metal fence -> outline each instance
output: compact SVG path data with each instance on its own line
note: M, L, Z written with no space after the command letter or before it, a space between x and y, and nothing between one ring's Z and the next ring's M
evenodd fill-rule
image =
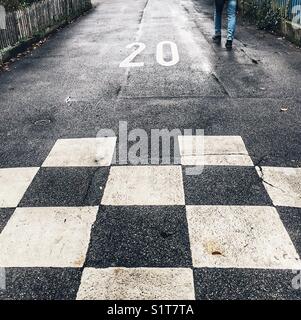
M300 18L301 12L301 0L274 0L274 6L275 6L279 8L282 15L284 19L293 20L297 15L297 19L295 19L297 23L301 24Z
M13 12L7 13L5 17L5 29L0 30L0 50L12 46L25 39L28 39L43 32L49 28L55 26L68 19L71 19L79 15L85 11L91 8L91 0L42 0L24 9Z
M249 0L251 1L250 2L254 2L261 3L266 1L267 2L271 2L274 9L278 9L282 17L283 18L290 21L294 21L296 23L301 24L301 19L300 21L301 15L301 0ZM249 2L249 1L245 1L245 2Z
M301 47L301 0L238 0L242 15L246 17L253 22L261 29L263 29L275 31L281 34L291 41ZM269 11L271 8L274 12Z
M295 22L301 25L301 0L291 0L290 3L288 10L288 18L291 20L295 19Z

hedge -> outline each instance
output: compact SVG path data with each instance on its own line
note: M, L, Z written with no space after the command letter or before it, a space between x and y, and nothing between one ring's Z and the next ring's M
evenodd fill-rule
M0 0L0 5L2 5L5 7L6 11L13 11L18 9L22 7L24 7L33 3L36 2L41 1L39 0Z

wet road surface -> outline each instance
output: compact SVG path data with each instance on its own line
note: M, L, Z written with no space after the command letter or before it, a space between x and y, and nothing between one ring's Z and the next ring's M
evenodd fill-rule
M211 0L99 0L89 13L55 34L31 55L11 65L11 71L0 74L0 135L1 139L0 160L0 265L6 277L6 290L0 290L2 299L182 299L289 299L301 297L300 275L291 271L301 269L301 167L300 95L301 71L301 51L284 40L246 25L239 25L232 53L210 42L213 29ZM143 130L150 145L152 129L205 130L205 155L185 154L181 145L193 144L195 137L191 134L183 140L176 138L171 163L167 163L162 155L155 159L149 146L139 157L141 163L114 163L114 148L120 161L121 140L113 138L95 139L100 129L112 129L118 137L120 121L126 122L128 132L134 129ZM204 169L199 175L189 175L185 169L203 160ZM106 153L97 160L96 144Z

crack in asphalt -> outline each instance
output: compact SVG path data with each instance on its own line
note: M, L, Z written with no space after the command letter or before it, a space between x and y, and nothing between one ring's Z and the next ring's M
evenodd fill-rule
M137 34L135 38L135 41L138 42L141 36L143 21L143 19L145 15L146 9L150 0L147 0L140 14L138 21L138 29ZM125 77L125 79L120 85L116 91L116 94L118 100L123 88L128 84L128 81L130 77L130 70L129 68L130 67L126 68Z
M119 99L121 93L124 87L126 87L129 81L131 74L130 76L130 71L128 67L126 70L125 77L124 81L121 83L116 91L117 100L118 99Z
M145 3L143 10L142 9L141 14L139 18L138 24L140 25L142 22L143 18L145 14L146 8L149 2L149 0L147 0Z
M240 155L249 156L249 154L247 153L204 153L204 156L209 155L225 156Z
M255 165L255 168L258 168L259 172L260 170L260 175L259 177L261 181L262 182L272 187L273 188L277 189L286 194L290 194L289 193L288 191L265 180L264 173L261 165L260 165L263 160L267 157L269 156L267 155L265 155L261 157ZM301 199L301 196L299 196L297 197Z
M224 94L230 97L230 95L228 91L222 82L216 74L215 72L211 72L211 75L215 81L219 84Z
M89 200L89 197L93 196L93 189L96 190L96 188L98 189L95 182L97 181L97 175L100 169L98 168L96 168L88 183L85 194L84 193L83 199L84 203L88 198ZM98 186L101 187L103 186Z
M134 40L139 41L142 31L143 21L145 15L146 9L148 5L150 0L147 0L145 3L143 10L142 10L138 20L138 29L136 37L136 39Z
M265 156L261 158L257 164L255 164L255 168L258 168L260 172L260 176L259 177L262 182L266 184L287 194L288 192L285 190L265 180L264 175L264 173L262 168L260 164L266 156Z
M246 57L250 59L253 64L259 64L259 63L261 60L250 56L250 54L246 52L247 51L243 48L240 48L241 52L243 52L246 56ZM244 43L239 40L238 41L244 46L246 46Z

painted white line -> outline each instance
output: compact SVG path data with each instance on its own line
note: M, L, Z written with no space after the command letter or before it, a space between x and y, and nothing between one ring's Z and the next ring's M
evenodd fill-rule
M192 269L176 268L114 268L100 269L86 268L83 272L81 283L77 296L77 300L191 300L195 299Z

